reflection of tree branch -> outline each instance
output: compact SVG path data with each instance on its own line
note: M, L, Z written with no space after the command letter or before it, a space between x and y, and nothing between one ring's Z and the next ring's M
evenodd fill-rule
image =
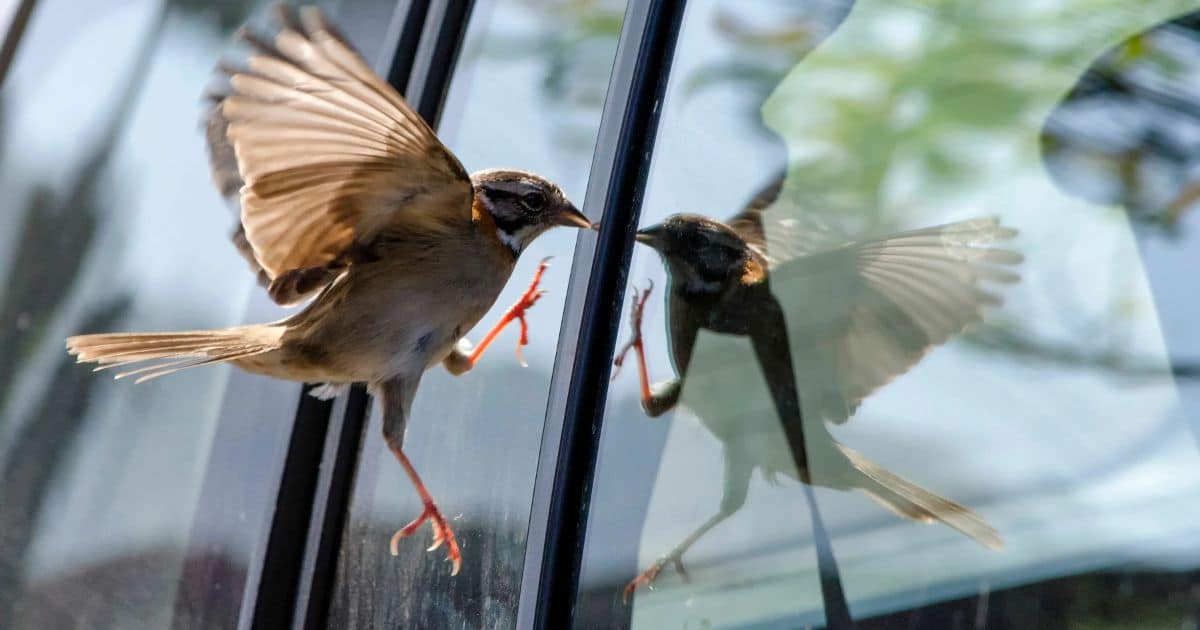
M243 0L169 0L168 4L172 9L176 8L183 11L206 17L215 16L218 26L222 32L229 32L245 23L254 7L262 3Z
M97 379L87 370L82 370L64 353L40 402L20 425L21 429L10 444L0 474L0 564L0 628L13 628L20 615L29 549L35 538L39 518L49 494L50 485L80 433ZM125 314L129 306L128 299L113 303L86 319L83 325L85 329L106 329Z
M95 234L104 191L103 180L104 168L111 158L118 138L145 85L145 78L161 37L166 15L166 8L160 8L138 50L115 105L95 142L85 155L69 188L61 195L46 187L35 186L22 228L22 236L16 240L18 248L0 300L0 322L13 322L0 333L0 406L4 403L19 366L41 339L44 328L74 282Z
M38 346L52 317L76 280L96 231L105 192L103 174L112 157L119 136L146 83L145 78L163 31L167 8L161 7L151 24L117 93L118 98L93 145L85 152L72 182L63 193L35 184L17 243L18 249L0 301L0 321L11 322L0 336L0 404L4 401L25 358ZM0 476L0 532L0 627L9 628L20 618L26 575L24 570L50 486L79 434L96 380L89 372L80 369L64 354L43 394L43 399L17 425L21 427L7 448ZM125 314L129 303L125 299L110 304L81 323L83 329L107 329Z
M1188 77L1194 74L1200 11L1138 33L1097 58L1046 121L1041 139L1046 169L1064 191L1093 203L1121 205L1129 210L1131 218L1174 236L1179 216L1193 206L1196 199L1191 168L1200 156L1190 139L1200 124L1200 108ZM1091 169L1079 167L1080 162L1094 164ZM1142 121L1122 127L1125 120Z
M4 25L3 40L0 46L0 85L2 85L5 79L12 60L15 56L19 43L23 35L35 3L34 0L18 0L17 6L9 8L9 22Z
M1178 378L1200 378L1200 362L1174 363L1164 367L1150 359L1131 357L1129 353L1114 349L1086 350L1075 344L1039 339L1029 334L996 327L987 327L963 334L964 340L976 347L1016 357L1069 367L1108 371L1115 376L1134 378L1151 378L1160 377L1168 372Z

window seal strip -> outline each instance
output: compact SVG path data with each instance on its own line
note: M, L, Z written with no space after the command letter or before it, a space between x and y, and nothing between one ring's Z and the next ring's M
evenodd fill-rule
M251 616L238 622L240 627L313 629L324 627L329 607L349 499L353 488L355 467L370 403L364 387L359 384L333 401L319 401L308 395L309 384L302 389L282 471ZM408 81L431 0L410 0L393 3L391 21L374 54L377 69L401 92Z
M315 489L304 548L292 552L305 555L301 571L294 581L296 585L291 626L296 630L313 630L326 627L334 591L341 548L366 432L370 427L371 399L364 385L358 384L336 399L319 467L321 474ZM474 5L474 0L410 0L397 7L379 56L388 82L403 94L416 111L436 130L437 125Z
M591 487L594 475L610 370L638 218L673 56L687 2L666 0L632 1L627 5L607 94L583 208L592 217L600 208L601 226L597 234L581 237L576 247L554 368L534 491L518 611L518 628L571 628L581 569Z

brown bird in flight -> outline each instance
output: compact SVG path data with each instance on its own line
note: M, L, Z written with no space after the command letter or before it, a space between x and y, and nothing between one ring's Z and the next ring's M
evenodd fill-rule
M1003 547L997 531L971 510L903 479L835 440L826 425L845 423L868 395L908 370L930 350L981 319L983 307L1000 303L984 283L1015 283L1020 277L1006 268L1023 260L1017 253L989 245L1011 239L1017 232L987 217L859 241L836 239L827 229L784 214L765 212L780 197L782 176L759 193L743 211L725 223L697 215L674 215L637 233L637 240L659 252L669 276L667 327L677 377L651 387L645 362L640 322L650 288L634 296L632 340L616 355L617 368L631 348L637 356L643 410L658 417L683 399L724 447L724 491L718 512L626 587L626 595L651 582L669 562L682 571L681 556L693 543L744 505L753 469L760 468L771 478L782 473L808 484L843 490L860 489L899 516L923 522L939 521L990 548ZM747 399L741 375L757 372L765 378L776 418L746 412ZM705 362L693 361L699 331L749 338L758 368L741 363L729 342L708 337ZM783 441L769 438L781 427ZM697 382L684 390L686 378Z
M99 363L97 370L120 369L117 378L137 375L140 382L191 367L227 362L249 372L290 380L327 384L326 395L355 382L365 382L384 407L384 439L411 480L424 505L423 513L392 536L391 550L428 520L433 528L434 548L444 544L456 574L462 558L453 532L402 449L407 418L422 372L440 363L456 376L470 370L498 331L514 319L521 323L524 343L524 312L542 293L536 288L546 264L543 260L528 290L474 350L463 337L490 308L507 282L519 255L537 236L554 226L593 227L558 186L535 174L518 170L486 170L470 174L396 91L376 75L316 7L278 8L279 33L272 38L243 34L254 51L243 68L223 68L229 79L228 92L215 96L208 122L210 156L219 188L239 193L241 214L235 241L256 267L275 301L287 305L317 295L300 313L272 323L188 332L94 334L69 337L66 348L82 362Z

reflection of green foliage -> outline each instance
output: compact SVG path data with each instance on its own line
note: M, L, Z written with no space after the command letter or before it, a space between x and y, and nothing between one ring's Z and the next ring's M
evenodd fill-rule
M785 137L800 132L829 151L818 159L796 164L789 173L789 186L818 197L829 195L838 200L830 210L839 213L849 210L867 225L883 231L892 229L883 215L889 206L884 197L886 185L898 162L925 170L927 181L936 182L942 189L970 185L976 170L964 153L964 133L979 134L1005 131L1024 116L1034 102L1029 86L1010 79L1022 67L1054 62L1044 58L1044 52L1018 42L993 41L994 35L971 33L971 18L950 24L937 24L937 28L953 32L943 37L929 36L922 46L900 57L883 47L847 51L844 47L822 55L820 68L831 78L841 75L847 81L860 80L869 87L838 96L833 88L821 111L822 124L810 125L786 110L791 98L785 94L773 102ZM937 114L924 114L931 103L937 107Z
M993 198L1012 199L1003 192L1006 177L1030 192L1028 199L1048 213L1076 211L1068 195L1099 202L1095 218L1099 226L1120 218L1107 208L1124 205L1138 221L1163 212L1138 210L1139 189L1163 179L1160 147L1178 146L1196 135L1177 116L1197 109L1185 98L1163 107L1162 94L1150 95L1132 79L1150 68L1169 86L1180 67L1195 69L1194 56L1165 55L1150 32L1168 29L1183 51L1194 51L1195 29L1150 22L1150 15L1168 19L1197 5L1179 0L1148 2L1141 13L1110 3L1076 0L1041 5L1031 2L1004 5L948 0L896 3L879 0L860 0L848 22L780 84L763 108L764 120L788 142L791 158L786 188L806 213L822 215L854 232L887 233L935 209L948 213L969 204L985 208ZM1008 325L1005 344L992 334L984 347L1021 356L1125 374L1149 369L1132 352L1131 340L1080 335L1063 347L1019 334ZM1160 130L1144 139L1135 152L1089 146L1094 136L1102 139L1134 132L1119 119L1081 116L1073 128L1054 124L1064 107L1063 92L1074 87L1065 103L1082 94L1102 99L1122 98L1132 85L1144 93L1130 102ZM1079 165L1067 164L1071 177L1056 179L1053 158L1065 146L1109 160L1114 165L1092 180L1100 187L1123 181L1114 197L1098 198L1078 191ZM1140 319L1130 314L1127 301L1114 300L1102 318L1110 328L1125 329ZM1140 267L1115 264L1113 287L1140 287ZM1200 200L1200 181L1177 191L1186 200ZM1074 322L1081 314L1060 298L1064 317ZM875 30L898 29L901 35L869 37ZM1182 163L1195 164L1185 151L1175 151ZM1189 366L1177 366L1177 375L1194 375ZM1179 82L1166 92L1187 89ZM1077 345L1092 351L1070 351Z
M727 6L719 7L712 22L715 33L731 50L726 55L691 72L684 80L683 95L687 98L697 97L704 90L723 84L732 84L744 92L745 114L754 127L764 133L771 134L761 124L759 113L762 103L792 68L837 26L851 5L851 0L831 3L839 10L820 11L820 3L804 2L757 2L756 11L747 11L744 4L735 5L740 10L733 10ZM761 13L764 8L772 19L764 24L747 20L745 15Z
M495 7L496 11L517 9L520 15L537 17L530 31L489 32L483 50L468 49L465 54L468 60L475 55L497 61L512 61L532 58L542 66L541 92L548 106L564 109L563 115L546 116L559 145L585 154L591 151L595 138L595 124L603 105L624 13L624 3L617 0L512 0Z

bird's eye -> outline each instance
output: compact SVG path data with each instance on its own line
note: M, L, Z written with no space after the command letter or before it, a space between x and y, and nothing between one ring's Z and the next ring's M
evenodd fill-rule
M545 197L543 193L536 191L526 193L521 197L522 203L525 207L531 211L540 211L543 207L545 203Z

